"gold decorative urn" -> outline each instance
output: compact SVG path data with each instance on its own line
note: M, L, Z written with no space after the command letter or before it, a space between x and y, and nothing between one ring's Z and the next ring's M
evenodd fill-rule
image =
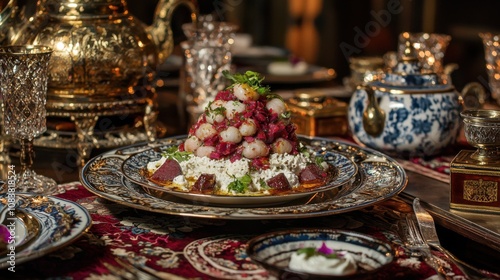
M35 14L29 19L25 19L16 25L9 21L10 26L0 26L1 30L9 30L10 37L2 43L16 45L25 44L48 45L54 50L49 66L50 75L48 83L47 108L49 116L70 118L74 123L78 138L78 147L81 157L87 157L90 147L99 146L99 141L94 137L93 132L98 118L140 114L144 116L143 124L149 138L154 138L155 119L157 115L155 94L153 84L158 66L173 52L174 43L171 25L172 16L177 7L184 6L190 13L191 21L196 21L197 7L193 0L160 0L157 5L152 24L147 26L130 13L125 0L38 0Z

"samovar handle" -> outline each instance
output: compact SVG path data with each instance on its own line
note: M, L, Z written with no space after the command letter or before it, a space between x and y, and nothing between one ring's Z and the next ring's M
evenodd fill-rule
M159 62L162 63L169 57L173 50L174 46L173 32L171 26L173 12L180 6L185 6L191 11L191 20L195 22L198 14L198 10L194 0L160 0L157 4L152 24L146 28L147 32L151 35L154 42L158 50L158 54Z
M379 136L383 132L385 125L385 121L386 115L383 109L379 107L375 92L375 91L371 86L363 84L363 85L358 86L358 90L364 90L366 93L368 98L368 102L366 107L363 113L362 121L365 132L369 135L375 137Z

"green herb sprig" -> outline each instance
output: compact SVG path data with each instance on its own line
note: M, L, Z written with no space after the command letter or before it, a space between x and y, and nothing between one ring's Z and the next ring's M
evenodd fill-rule
M237 193L245 193L247 190L252 181L251 177L249 174L245 174L245 175L239 178L234 178L234 181L229 184L228 186L228 190L233 191Z
M224 77L231 81L233 83L228 87L231 88L236 84L247 84L250 88L254 90L259 94L265 96L269 95L270 91L270 86L262 86L262 82L265 78L258 73L253 71L247 71L243 74L237 73L232 74L226 69L223 73Z
M172 147L168 147L165 151L162 152L162 156L167 158L168 159L174 159L179 162L185 161L189 159L190 155L192 154L191 152L183 151L179 151L177 146L170 146Z

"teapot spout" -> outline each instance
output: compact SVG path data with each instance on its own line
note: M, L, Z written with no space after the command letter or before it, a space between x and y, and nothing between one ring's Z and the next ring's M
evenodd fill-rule
M24 19L24 15L20 11L19 7L17 4L17 0L10 0L4 5L0 5L1 10L0 13L0 45L11 45L12 40Z
M174 42L173 33L171 25L174 11L181 6L185 6L190 12L191 21L195 22L197 18L198 12L197 6L195 5L194 0L160 0L157 5L153 19L153 23L145 29L151 36L158 50L158 58L160 63L162 63L169 57L173 50L174 46Z

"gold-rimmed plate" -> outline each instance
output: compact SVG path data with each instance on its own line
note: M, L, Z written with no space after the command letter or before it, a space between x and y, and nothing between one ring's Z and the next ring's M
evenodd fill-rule
M159 147L167 145L177 145L182 142L185 136L178 136L169 138L160 139L153 143L148 144L140 143L108 151L89 160L80 173L80 180L87 190L105 199L134 208L159 213L192 217L243 220L268 219L292 219L330 215L348 212L368 207L391 198L404 190L408 182L406 174L404 170L397 161L377 151L341 141L332 139L299 136L299 140L317 150L336 151L350 158L358 166L358 171L352 181L337 189L338 193L327 191L317 193L309 198L294 200L280 205L256 207L230 207L218 205L202 205L167 194L161 198L150 195L139 185L132 182L122 174L121 167L124 160L134 154L155 147Z

